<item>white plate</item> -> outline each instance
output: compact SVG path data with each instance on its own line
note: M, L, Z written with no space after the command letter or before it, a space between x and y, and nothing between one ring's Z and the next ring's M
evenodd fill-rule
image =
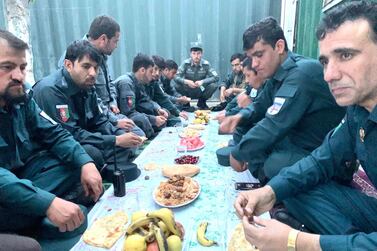
M190 148L187 148L187 152L191 152L199 150L204 148L205 147L205 143L203 143L203 145L199 147L188 149Z
M158 187L156 187L153 193L153 198L156 204L157 204L162 207L171 208L175 208L182 207L186 205L191 203L192 202L196 199L197 199L201 191L201 189L200 185L197 181L192 179L193 181L197 183L198 187L198 191L194 198L181 204L175 205L165 205L158 201L157 202L156 195Z
M179 135L179 137L184 138L189 138L189 137L184 135L183 132L181 132L177 135ZM190 136L193 137L201 137L201 134L199 130L192 129L194 130L199 133L195 136Z

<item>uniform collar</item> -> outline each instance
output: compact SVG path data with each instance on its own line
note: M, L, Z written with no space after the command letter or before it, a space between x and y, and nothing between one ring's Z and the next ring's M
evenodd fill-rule
M375 122L373 123L377 123L377 106L369 113L365 108L357 105L355 107L354 120L360 123L366 119Z
M278 81L283 81L287 75L290 69L296 67L296 57L298 56L290 51L288 51L287 56L287 57L284 61L279 67L275 73L272 78Z
M74 82L67 70L63 67L63 69L61 69L61 73L63 77L61 82L58 82L58 84L61 88L65 90L65 92L68 96L72 96L80 92L81 90Z
M193 61L190 57L190 65L192 66L196 66L196 63L195 65ZM201 59L198 65L201 66L202 66L203 60L204 59Z

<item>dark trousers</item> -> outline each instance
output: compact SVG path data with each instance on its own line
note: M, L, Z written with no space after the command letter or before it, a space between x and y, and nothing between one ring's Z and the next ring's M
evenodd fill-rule
M76 169L66 166L59 160L51 154L47 152L41 152L26 163L22 170L17 172L16 175L20 178L30 180L33 184L35 186L41 189L52 193L59 197L63 196L72 189L73 189L74 185L80 182L81 173L81 169ZM14 232L28 228L38 226L44 217L28 215L25 210L25 214L13 212L11 209L0 207L0 231L9 232L7 231Z
M206 85L204 85L202 86L206 88L202 92L200 88L190 88L188 85L184 84L177 83L176 86L176 90L182 95L195 99L200 99L204 101L208 100L213 94L217 89L218 87L217 83L213 83Z
M144 132L146 137L149 138L153 137L155 134L155 132L151 123L146 115L141 113L136 112L129 115L129 118L133 120L136 125Z
M39 251L41 250L41 246L39 245L37 241L31 238L12 234L0 234L0 251Z
M308 192L298 194L291 198L284 201L284 203L290 213L298 220L317 234L328 235L345 235L360 232L369 233L377 231L377 199L368 196L353 188L341 185L333 181L320 185Z

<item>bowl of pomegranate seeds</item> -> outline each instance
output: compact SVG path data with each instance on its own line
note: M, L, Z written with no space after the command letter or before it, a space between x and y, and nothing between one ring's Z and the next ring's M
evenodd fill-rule
M178 158L175 158L174 160L176 164L194 164L198 163L199 159L199 156L188 155L184 155Z

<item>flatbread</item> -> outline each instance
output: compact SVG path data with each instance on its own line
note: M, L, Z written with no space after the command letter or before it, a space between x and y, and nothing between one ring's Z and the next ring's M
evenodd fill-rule
M232 236L229 242L228 249L228 251L258 251L258 249L253 248L253 246L247 241L245 237L243 228L242 223L239 223L234 230L232 234Z
M117 240L124 234L126 229L125 226L128 220L127 214L122 211L115 212L116 213L102 217L96 220L89 229L86 230L83 235L83 241L88 244L94 246L108 249L112 247Z
M178 164L174 165L167 165L162 168L162 173L164 176L169 178L174 176L175 175L179 175L187 177L192 177L199 173L200 172L200 168L196 165L190 164Z
M205 125L199 124L190 124L186 127L188 128L196 130L205 130L206 126L205 128Z
M159 165L153 162L149 162L151 163L146 163L144 166L144 170L149 171L155 170L159 168Z

